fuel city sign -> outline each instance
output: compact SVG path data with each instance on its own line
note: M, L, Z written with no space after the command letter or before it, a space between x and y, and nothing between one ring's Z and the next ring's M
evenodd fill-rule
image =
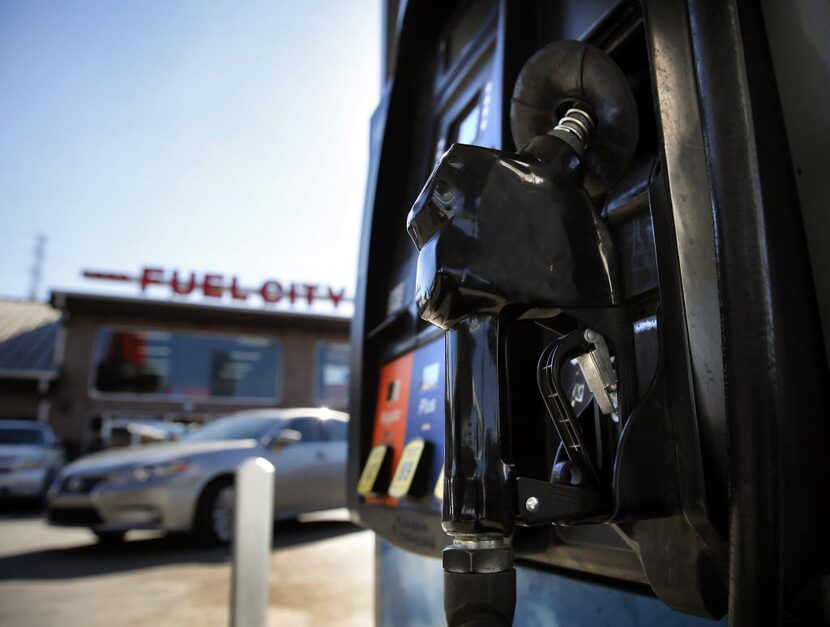
M272 279L267 280L258 285L242 285L236 276L214 273L183 272L156 267L143 267L137 275L125 273L83 270L82 277L89 279L138 284L142 295L155 286L169 290L170 296L202 295L205 299L230 300L238 303L256 300L267 305L304 303L311 306L318 302L330 302L335 308L344 302L351 302L351 298L347 297L345 288L334 288L330 286L311 283L282 282Z

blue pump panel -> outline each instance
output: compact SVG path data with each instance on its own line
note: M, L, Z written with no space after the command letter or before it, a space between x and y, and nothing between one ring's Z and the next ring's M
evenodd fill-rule
M517 608L513 625L525 627L638 627L646 625L658 625L664 627L689 627L726 626L727 620L711 621L673 611L651 594L623 589L587 578L579 579L519 565L517 569ZM378 538L376 546L375 612L377 627L430 627L444 624L442 583L443 575L441 561L401 550Z
M428 443L428 451L421 463L428 464L426 469L428 490L424 496L417 499L407 498L401 500L398 507L426 511L433 511L440 515L441 501L435 496L434 489L441 473L444 459L444 394L445 386L444 341L443 336L415 350L410 385L410 392L404 444L416 438L422 438Z

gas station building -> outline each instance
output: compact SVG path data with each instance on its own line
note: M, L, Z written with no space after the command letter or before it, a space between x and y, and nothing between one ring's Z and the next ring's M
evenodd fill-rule
M233 412L258 408L320 406L346 410L348 403L348 341L350 318L340 316L211 305L188 302L53 291L48 304L16 301L0 301L0 329L22 328L0 337L0 418L30 418L48 422L62 440L70 456L142 439L140 429L161 435L168 427L171 435L195 423L204 423Z

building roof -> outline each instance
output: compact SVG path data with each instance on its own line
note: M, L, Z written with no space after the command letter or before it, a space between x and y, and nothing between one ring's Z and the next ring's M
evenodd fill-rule
M0 299L0 378L52 378L56 375L55 358L55 350L60 322L60 311L43 302Z
M198 324L202 323L243 325L260 328L297 328L323 330L348 333L351 319L347 317L260 309L256 309L142 298L82 293L52 292L50 299L52 306L70 313L137 318L154 318L167 321L181 321Z

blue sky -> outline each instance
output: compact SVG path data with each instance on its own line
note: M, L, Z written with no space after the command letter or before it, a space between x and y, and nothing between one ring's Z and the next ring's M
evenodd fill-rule
M380 77L380 0L277 2L197 2L171 1L76 2L5 0L0 9L0 296L23 297L27 292L36 232L48 237L41 298L52 288L116 292L112 286L82 280L81 268L137 272L142 266L237 275L242 283L255 285L268 278L346 286L353 292L368 150L369 118L378 100Z

